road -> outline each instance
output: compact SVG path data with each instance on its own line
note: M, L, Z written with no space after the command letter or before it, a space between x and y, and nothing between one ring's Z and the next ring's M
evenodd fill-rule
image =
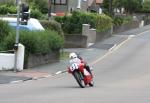
M95 76L95 86L93 87L79 88L76 82L72 76L68 74L63 74L52 77L47 78L38 80L24 82L24 83L9 84L5 84L0 86L0 103L150 103L150 47L150 31L134 37L112 52L108 53L103 59L97 58L93 63L94 70Z

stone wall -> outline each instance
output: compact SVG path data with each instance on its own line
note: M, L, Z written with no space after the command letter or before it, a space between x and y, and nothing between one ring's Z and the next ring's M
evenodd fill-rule
M24 68L29 68L44 64L58 62L59 60L60 55L59 50L55 51L54 51L48 54L30 54L28 58L27 59L26 64L25 62Z
M98 42L102 40L111 36L111 29L101 32L96 32L96 42Z
M65 37L64 49L65 48L85 48L87 45L87 37L80 34L72 34L74 35L70 34L66 35L68 34L64 35Z
M137 21L133 21L132 23L119 26L113 26L113 32L114 34L126 31L132 29L138 28L139 26L139 22Z

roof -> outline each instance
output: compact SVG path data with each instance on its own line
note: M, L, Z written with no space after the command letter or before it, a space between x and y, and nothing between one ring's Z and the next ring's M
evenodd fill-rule
M96 0L97 5L98 4L103 3L103 0Z
M95 0L88 0L88 6L91 6L94 1Z
M94 1L97 3L95 4L99 4L103 3L103 0L92 0L88 0L88 6L91 6Z

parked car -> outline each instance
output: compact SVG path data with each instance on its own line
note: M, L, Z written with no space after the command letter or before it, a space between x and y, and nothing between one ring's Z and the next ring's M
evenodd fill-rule
M43 26L42 26L38 20L33 18L30 18L28 21L27 25L23 25L19 24L19 29L22 30L30 30L28 31L37 30L44 30ZM17 18L13 17L0 17L0 21L1 20L7 21L10 26L14 28L16 28L17 24Z

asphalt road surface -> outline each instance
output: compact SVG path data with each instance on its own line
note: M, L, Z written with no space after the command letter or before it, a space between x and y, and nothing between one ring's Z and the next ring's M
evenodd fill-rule
M99 59L97 56L93 66L95 75L95 86L93 87L80 88L72 76L68 74L64 74L39 80L29 81L22 83L10 84L0 85L0 103L150 103L150 31L136 36L129 40L120 47L114 51L109 53L105 57L104 59Z

